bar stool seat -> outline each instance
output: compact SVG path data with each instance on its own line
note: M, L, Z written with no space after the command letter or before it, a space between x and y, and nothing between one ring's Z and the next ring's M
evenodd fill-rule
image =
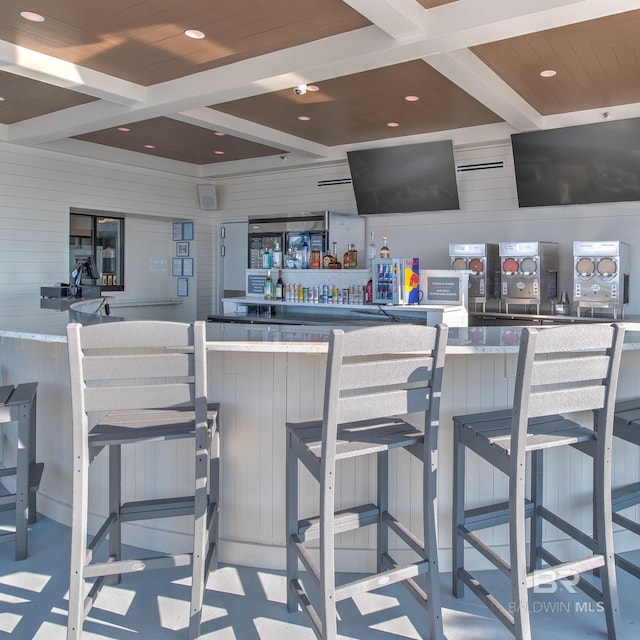
M0 423L17 423L17 439L16 466L0 468L0 483L5 478L15 476L15 492L0 496L0 511L15 509L16 515L15 532L7 532L0 535L1 542L15 540L15 560L25 559L28 554L28 524L36 523L36 493L39 487L44 467L44 463L36 463L36 420L37 382L19 384L16 388L12 385L0 387Z
M631 514L620 513L628 509L640 505L640 480L615 487L612 493L613 522L640 537L640 522L629 517ZM633 445L640 446L640 398L617 402L614 423L614 436ZM622 569L640 579L640 565L621 553L616 553L616 564Z
M614 407L624 330L616 325L576 325L541 329L523 328L521 337L512 409L459 416L454 416L454 452L452 574L454 597L461 597L466 585L519 640L531 640L528 592L535 587L576 576L575 585L596 601L603 603L609 638L615 639L619 613L615 570L611 513L611 449ZM543 504L544 454L549 449L569 446L588 456L593 464L593 533L582 532L562 515L554 513ZM465 509L465 457L468 449L507 475L508 481L508 500ZM508 605L498 600L465 566L465 542L503 573L510 582L511 599ZM542 521L550 523L587 550L568 560L560 560L543 544ZM509 524L509 560L504 559L475 533L502 524ZM599 570L600 587L579 575ZM577 421L575 411L593 419L588 427ZM530 534L528 563L525 536L527 518ZM531 489L527 497L527 478Z
M207 387L205 323L130 321L84 326L70 323L67 328L71 382L73 421L73 477L72 538L67 638L76 640L82 636L83 623L104 584L118 582L122 573L191 565L192 576L189 623L189 640L200 638L201 613L206 581L210 570L217 567L219 472L219 404L207 402ZM193 482L191 491L187 496L142 498L126 502L122 500L124 476L121 466L122 446L138 443L153 443L185 439L193 441ZM121 552L122 523L187 515L193 523L193 547L185 553L167 553L145 558L123 559ZM91 463L104 448L108 453L108 514L92 540L87 542L89 506L89 476ZM108 557L106 561L96 561L96 551L108 538Z
M426 610L431 640L443 638L435 523L438 415L447 333L447 326L436 327L396 325L358 329L348 332L333 330L330 335L326 374L323 419L287 423L286 509L287 533L287 606L293 612L299 604L307 615L318 639L333 640L337 637L336 602L395 583L403 583ZM403 448L422 462L422 530L419 536L392 514L389 497L388 457L391 450ZM336 587L335 535L370 525L377 526L376 572ZM377 503L355 504L336 510L335 497L339 462L373 454L377 459ZM300 518L298 499L298 462L305 466L319 484L320 509L318 514ZM415 554L415 561L398 562L391 556L388 541L391 531ZM319 564L314 560L314 540L319 542ZM299 561L309 574L303 578L299 575Z

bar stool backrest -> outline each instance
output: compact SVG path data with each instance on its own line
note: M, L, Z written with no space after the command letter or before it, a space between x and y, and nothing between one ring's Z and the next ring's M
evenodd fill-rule
M76 323L69 324L67 329L70 364L74 431L79 427L86 439L88 426L87 412L129 409L161 409L183 406L195 407L197 424L206 423L207 413L206 388L206 343L204 322L186 323L150 321L125 321L83 326Z
M367 420L406 415L416 412L424 412L424 429L438 426L439 406L446 344L448 330L446 326L431 327L415 325L388 325L347 332L335 328L330 335L327 372L326 376L322 444L322 460L331 467L334 462L338 426Z
M619 368L624 337L624 329L618 325L596 324L586 324L539 329L526 327L522 330L515 385L513 411L513 424L517 426L516 433L512 434L512 453L517 452L517 456L512 456L512 464L521 464L516 458L523 460L528 420L530 418L584 411L592 411L594 420L593 427L598 433L598 440L603 441L611 437Z

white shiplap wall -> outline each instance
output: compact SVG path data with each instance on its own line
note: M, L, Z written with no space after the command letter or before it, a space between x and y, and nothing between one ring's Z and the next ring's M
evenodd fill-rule
M198 204L196 180L86 159L82 160L61 154L0 144L0 312L0 316L32 313L39 302L40 286L68 280L68 251L69 211L70 207L99 212L112 212L126 217L125 292L116 296L130 299L176 297L176 279L171 277L170 260L175 254L175 246L171 238L171 222L174 218L195 220L196 238L190 252L196 259L196 277L192 278L190 296L183 303L183 318L206 317L212 306L212 241L213 218L210 212L201 211ZM151 258L166 258L168 268L164 271L151 268Z

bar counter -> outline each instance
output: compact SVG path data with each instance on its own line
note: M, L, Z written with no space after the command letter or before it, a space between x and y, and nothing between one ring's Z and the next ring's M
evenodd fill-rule
M220 559L224 562L272 568L284 567L284 525L285 421L317 417L321 412L329 326L249 325L208 322L207 327L210 400L221 401L222 470ZM68 320L105 321L99 317L44 311L28 323L0 325L0 357L3 384L38 381L38 459L46 464L38 499L38 510L46 516L63 523L70 523L71 475L71 416L65 329ZM452 415L509 407L512 394L520 327L496 327L463 327L450 329L442 396L439 468L439 534L442 571L450 568ZM187 443L179 442L132 448L124 453L126 499L165 494L182 495L190 485L191 459ZM190 535L183 518L166 522L147 521L126 526L125 542L153 549L177 551L188 549ZM420 467L404 452L394 452L391 458L393 485L390 496L418 528L420 521ZM568 458L549 455L545 463L558 480L548 503L564 512L575 512L577 525L588 528L589 521L581 521L579 504L566 503L560 488L567 483L589 486L590 477L579 453L571 451ZM374 487L375 466L363 460L343 466L338 494L345 505L353 501L366 502ZM374 559L375 533L362 530L341 535L337 543L346 570L369 570ZM640 377L636 374L640 360L640 325L629 323L618 396L622 400L640 395ZM468 499L474 504L506 497L506 483L499 473L487 473L476 459L468 466ZM640 479L637 452L616 444L614 452L614 484ZM314 481L303 475L301 516L318 508ZM100 482L93 482L89 501L95 514L106 512L106 494ZM507 543L507 530L498 527L488 539L501 552ZM0 461L13 459L15 443L4 433ZM622 550L633 542L616 531L616 542ZM98 475L106 461L97 459ZM557 546L566 544L558 532Z

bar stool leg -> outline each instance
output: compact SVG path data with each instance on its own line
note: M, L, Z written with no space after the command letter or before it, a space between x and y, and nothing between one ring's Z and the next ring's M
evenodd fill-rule
M36 447L37 391L34 395L33 400L29 409L29 436L28 457L29 469L36 465ZM31 491L29 486L28 497L28 523L33 524L37 521L36 504L36 491Z
M82 635L82 628L84 605L84 560L86 553L88 501L88 473L89 461L88 450L78 451L74 450L73 456L72 511L71 542L71 552L67 636L67 640L79 640Z
M429 562L429 570L426 575L427 597L427 605L429 620L430 639L439 640L445 639L441 611L440 584L439 575L437 540L435 525L437 521L437 464L434 460L434 452L437 456L437 434L435 429L428 429L425 435L423 468L423 537L425 552Z
M120 517L121 493L122 480L121 475L121 458L122 454L120 445L112 445L108 447L109 469L109 513L115 515L115 521L110 524L109 529L109 554L112 560L118 561L122 559L121 548L121 521ZM108 584L119 584L121 580L121 574L107 577Z
M325 487L324 493L321 489L320 508L321 517L320 526L320 564L319 568L321 580L320 589L320 604L319 611L323 640L337 640L337 625L335 587L335 486L336 482L332 482L331 486Z
M531 640L531 633L529 615L527 579L527 562L525 532L525 479L524 464L516 465L517 472L513 470L513 462L509 483L509 498L510 506L509 511L510 559L512 595L511 609L513 609L514 625L514 634L517 640Z
M541 450L531 452L531 498L534 508L530 524L530 561L529 570L532 571L542 568L542 561L537 552L542 543L542 518L538 516L538 510L543 504L544 452Z
M298 580L298 558L291 539L293 535L297 535L298 519L298 462L296 456L292 453L290 443L286 448L286 479L285 483L286 489L286 561L287 587L287 609L290 613L298 610L297 598L295 594L293 582ZM292 436L288 435L289 440Z
M15 505L16 515L15 560L26 559L28 550L27 533L29 519L32 514L35 522L35 502L32 513L30 509L29 488L29 465L31 449L31 408L29 402L19 405L17 454L16 467L16 501Z
M389 471L388 456L388 452L381 452L377 454L377 503L379 508L380 516L377 526L377 572L379 573L384 570L383 556L388 553L388 528L382 519L382 513L388 511L388 475Z
M605 446L608 453L604 456L597 455L594 466L594 476L597 480L595 484L594 500L595 534L598 548L596 552L603 555L606 563L599 570L608 636L609 640L616 640L616 629L620 628L620 614L615 563L615 554L613 540L612 520L611 453L611 441L608 446L598 440L597 446ZM598 463L602 459L602 464Z
M465 446L461 442L461 425L455 422L454 429L453 483L452 510L452 588L454 597L459 598L464 597L464 583L458 576L459 569L464 568L464 541L457 531L458 526L464 523L464 501L465 479Z

